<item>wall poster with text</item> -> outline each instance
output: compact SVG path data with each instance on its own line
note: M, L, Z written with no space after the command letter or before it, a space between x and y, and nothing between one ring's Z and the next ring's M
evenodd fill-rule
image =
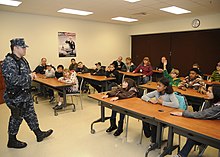
M75 33L67 32L58 32L59 48L58 46L59 52L59 57L76 57L76 47L75 43L76 39L76 35Z

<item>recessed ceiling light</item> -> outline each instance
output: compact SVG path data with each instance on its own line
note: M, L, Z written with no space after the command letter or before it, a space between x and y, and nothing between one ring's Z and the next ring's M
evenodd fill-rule
M175 14L181 14L190 13L191 11L180 8L175 6L170 6L172 7L162 8L159 10L163 11Z
M111 19L114 20L127 22L134 22L139 20L130 18L123 17L115 17Z
M88 15L93 14L93 12L91 12L85 11L72 9L64 8L57 11L57 12L70 14L81 15L85 16Z
M23 2L11 0L0 0L0 4L5 5L14 6L18 6Z
M123 0L131 3L137 2L142 0Z

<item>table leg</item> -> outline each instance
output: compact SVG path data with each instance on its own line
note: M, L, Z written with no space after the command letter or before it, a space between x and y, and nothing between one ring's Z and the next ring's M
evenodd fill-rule
M92 121L91 128L91 133L94 134L95 133L95 129L93 129L93 125L96 123L101 122L106 122L104 121L111 118L109 117L105 117L105 108L101 103L101 117L95 121L93 123ZM100 102L99 101L99 103L100 103Z

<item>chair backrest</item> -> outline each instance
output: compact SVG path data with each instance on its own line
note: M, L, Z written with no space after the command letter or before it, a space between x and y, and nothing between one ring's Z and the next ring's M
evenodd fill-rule
M186 110L187 110L188 106L188 104L187 100L184 95L180 94L182 93L174 92L175 95L178 100L179 104L179 109Z

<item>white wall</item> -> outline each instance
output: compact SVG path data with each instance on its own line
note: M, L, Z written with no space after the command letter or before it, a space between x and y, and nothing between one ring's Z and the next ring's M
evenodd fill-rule
M191 31L209 29L213 29L220 28L220 12L219 14L209 15L192 18L186 18L182 19L182 18L178 20L160 21L152 23L147 23L136 25L130 27L130 35L146 34L150 34L168 32L172 32ZM200 19L200 26L197 28L193 28L191 25L192 21L196 18Z
M130 56L130 43L129 28L128 26L111 24L73 19L61 18L45 16L27 14L4 12L0 11L0 18L1 22L0 27L0 60L3 60L5 55L10 51L9 44L10 39L17 37L24 37L26 42L29 46L26 56L30 64L32 69L36 67L39 63L42 57L46 57L50 63L54 65L63 64L64 66L68 66L71 58L68 57L64 58L58 58L58 31L76 32L76 47L77 55L76 60L84 62L88 67L94 66L95 62L101 61L103 65L107 65L114 60L120 55L124 57Z

